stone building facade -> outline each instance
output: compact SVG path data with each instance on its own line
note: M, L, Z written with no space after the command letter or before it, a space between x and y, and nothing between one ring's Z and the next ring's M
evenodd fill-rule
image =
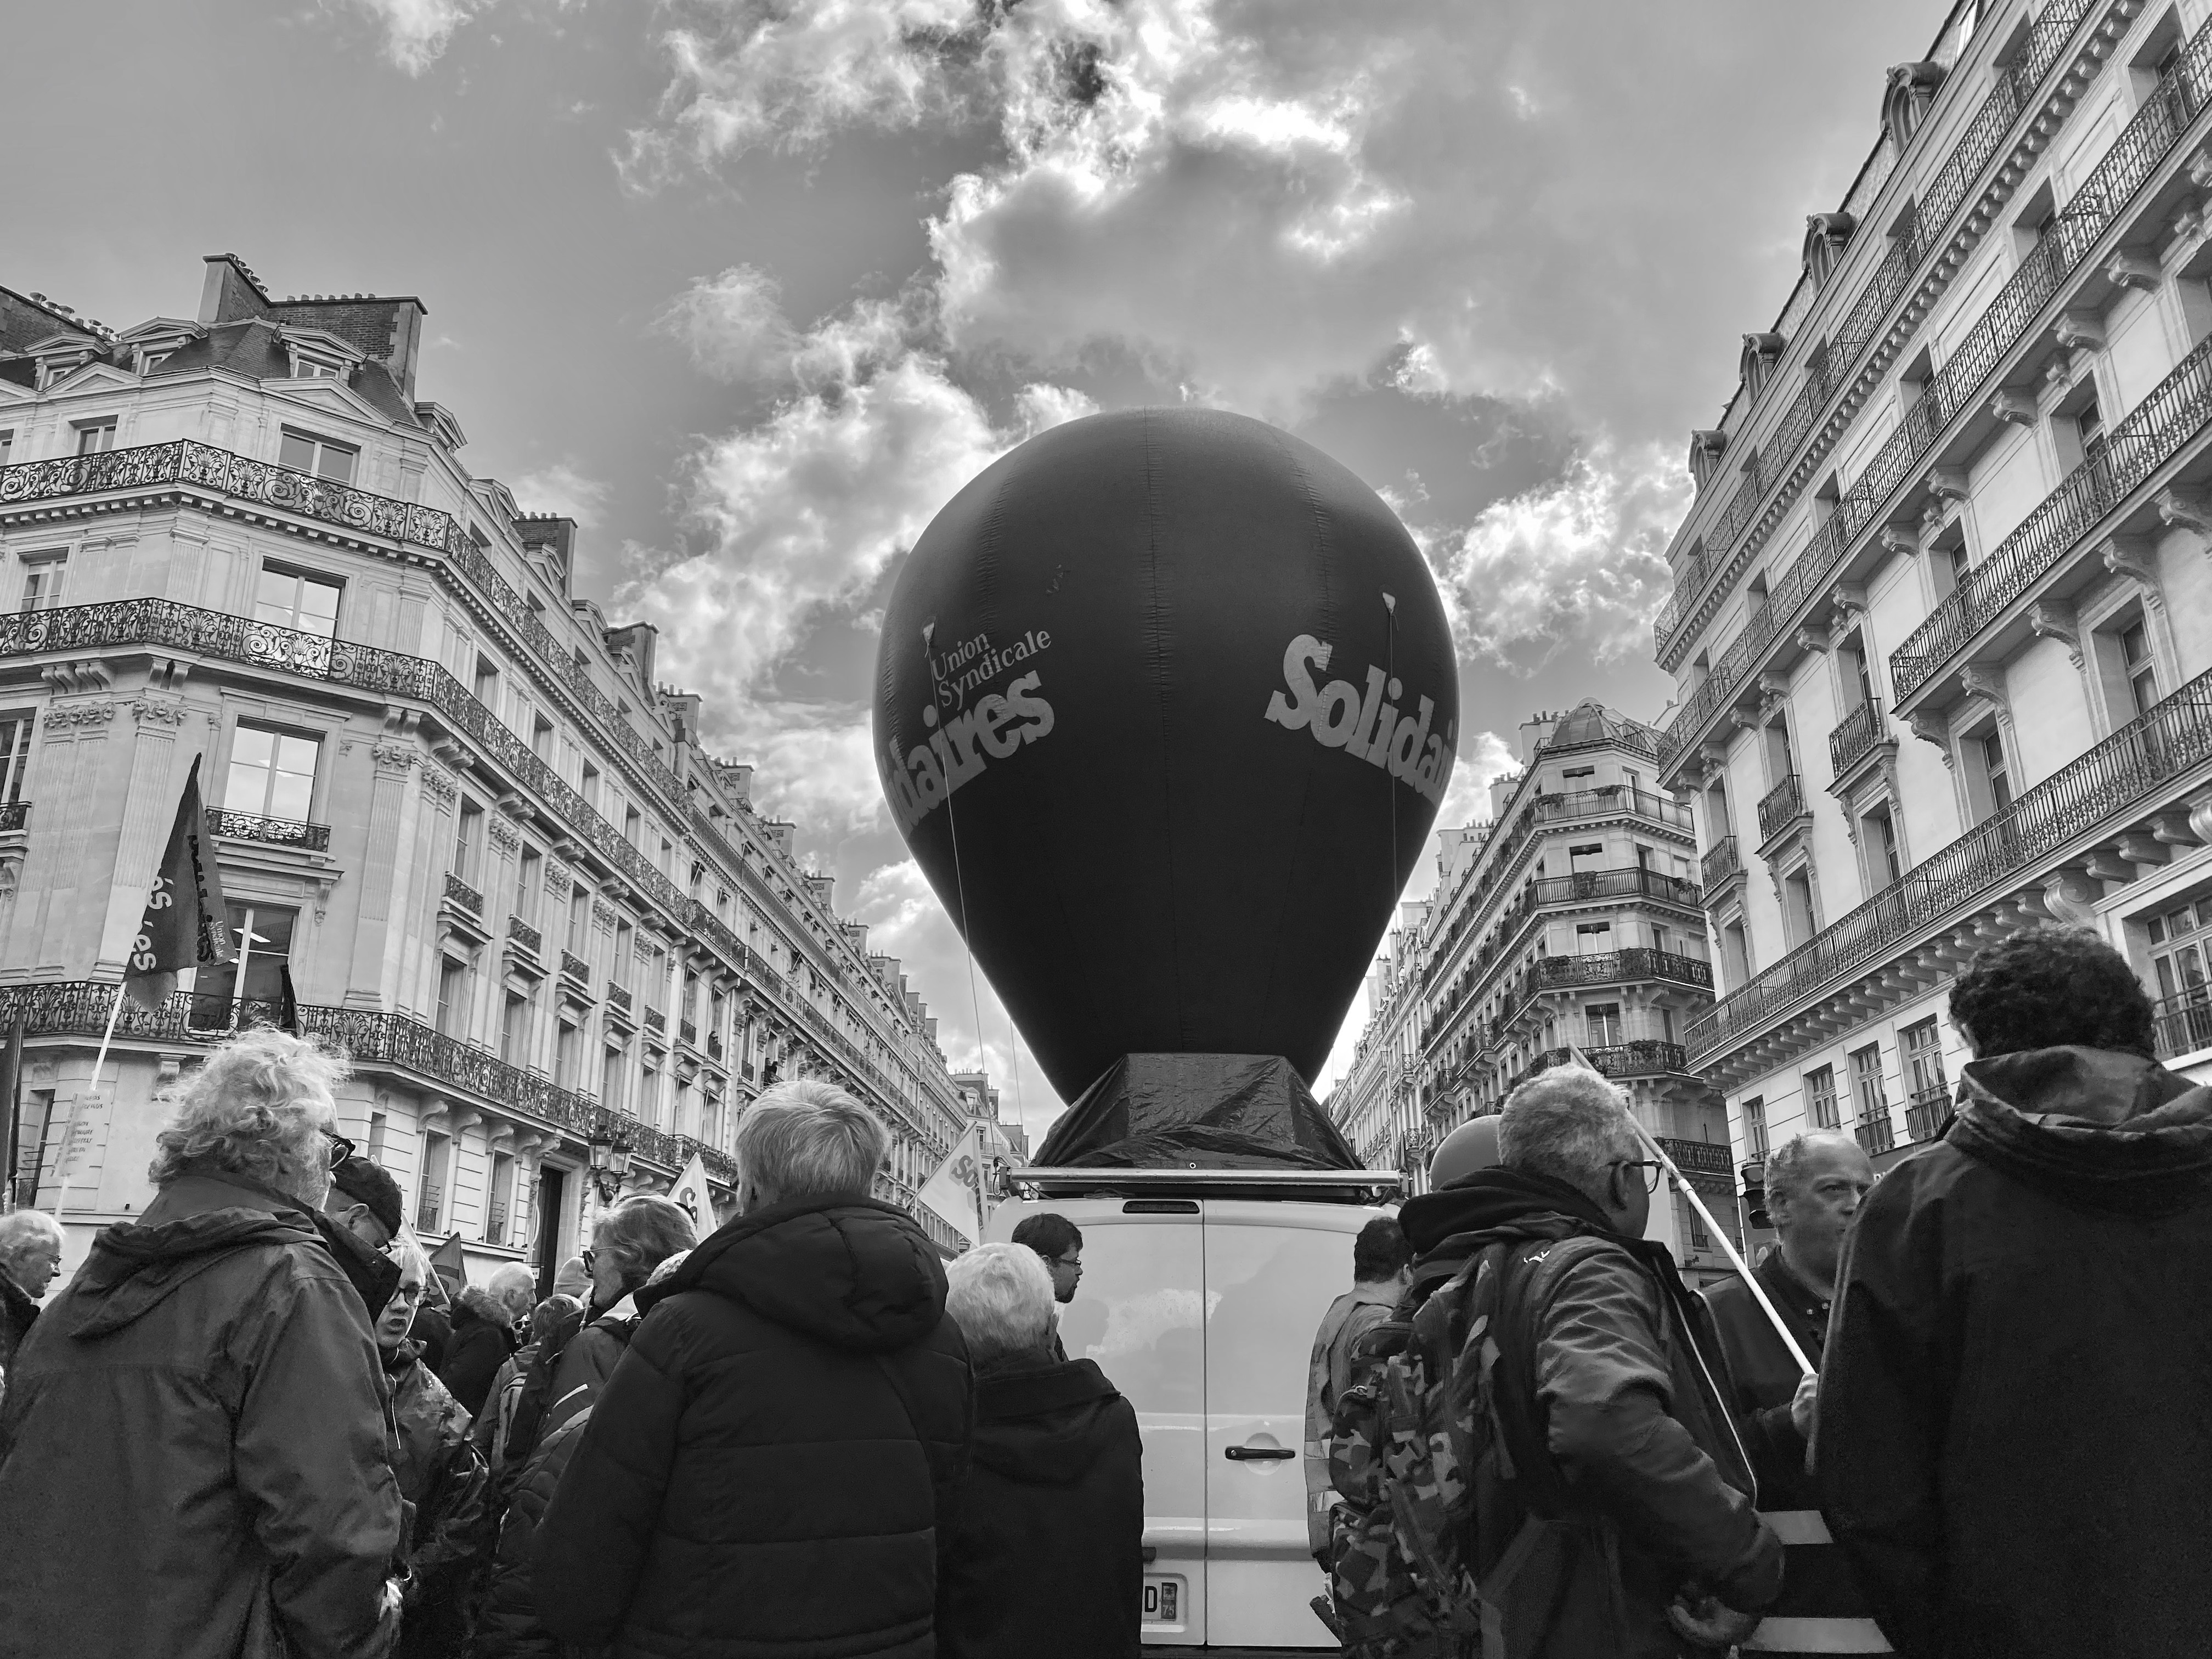
M417 1229L433 1241L459 1234L473 1269L524 1260L549 1277L613 1194L664 1189L696 1152L727 1209L732 1130L751 1097L778 1078L817 1073L854 1090L896 1133L878 1194L908 1206L967 1118L919 994L832 905L832 883L794 858L793 829L751 806L750 770L701 749L698 700L657 681L651 628L614 625L571 588L575 524L525 513L503 485L467 472L458 420L414 386L424 307L411 297L272 297L239 259L210 258L197 313L112 331L47 300L0 289L0 1006L29 1033L16 1183L21 1200L58 1208L76 1255L94 1228L142 1209L159 1091L210 1041L274 1009L286 965L303 1026L348 1048L358 1069L340 1104L343 1131L398 1178ZM157 1013L125 1008L105 1077L89 1074L103 1023L189 767L197 757L240 961L191 983Z
M1769 1146L1808 1126L1849 1128L1884 1165L1940 1130L1965 1053L1943 1011L1948 985L1981 944L2045 919L2096 927L2130 954L2160 1002L2166 1058L2201 1071L2211 1042L2198 945L2212 875L2212 32L2204 0L1988 0L1953 6L1924 58L1889 72L1877 143L1842 204L1808 220L1802 277L1771 327L1743 337L1739 386L1718 427L1692 435L1698 500L1671 547L1675 588L1656 627L1659 663L1679 678L1679 706L1660 742L1660 783L1694 807L1722 994L1685 1030L1690 1064L1727 1096L1737 1158L1755 1176Z
M1622 1087L1637 1117L1660 1139L1723 1227L1735 1224L1723 1103L1687 1066L1682 1034L1712 1000L1690 812L1654 788L1658 734L1591 701L1565 714L1539 715L1521 726L1522 769L1492 783L1490 821L1445 833L1435 892L1407 909L1378 981L1376 1008L1337 1119L1370 1166L1399 1168L1417 1191L1436 1143L1469 1118L1498 1112L1514 1086L1579 1051ZM1701 1217L1678 1193L1655 1200L1650 1237L1665 1241L1692 1276L1725 1271L1725 1261Z

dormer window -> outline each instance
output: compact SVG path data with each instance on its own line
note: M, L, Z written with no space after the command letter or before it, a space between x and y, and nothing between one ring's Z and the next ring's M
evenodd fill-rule
M325 378L345 380L353 367L362 361L362 354L339 336L321 330L284 326L278 331L289 359L291 379Z
M143 350L137 356L136 372L142 377L150 374L167 361L173 354L169 349Z
M37 389L43 391L65 379L92 360L93 349L87 344L38 351Z
M337 362L295 352L292 356L292 378L343 378L343 366Z
M283 429L278 465L285 468L344 484L353 483L360 453L357 447L288 427Z

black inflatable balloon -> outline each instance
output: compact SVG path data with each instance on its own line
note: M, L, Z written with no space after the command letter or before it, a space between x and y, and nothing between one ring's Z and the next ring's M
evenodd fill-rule
M1319 451L1263 422L1221 412L1170 408L1101 414L1047 431L997 461L937 514L896 580L883 626L873 726L878 764L894 815L922 868L1063 1098L1072 1100L1125 1053L1280 1054L1310 1083L1324 1060L1431 826L1450 775L1457 735L1457 673L1449 629L1427 567L1401 524L1372 490Z

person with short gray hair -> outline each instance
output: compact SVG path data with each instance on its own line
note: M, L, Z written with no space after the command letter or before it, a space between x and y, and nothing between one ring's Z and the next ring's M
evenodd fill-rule
M847 1659L929 1652L939 1531L966 1464L974 1385L960 1329L946 1311L946 1274L936 1249L908 1214L869 1195L888 1142L882 1124L849 1093L816 1080L774 1085L746 1109L734 1136L740 1212L697 1245L672 1276L635 1292L641 1321L583 1428L530 1547L538 1615L560 1642L634 1652L835 1652Z
M62 1265L65 1237L58 1220L36 1209L20 1209L0 1216L0 1383L14 1359L15 1353L38 1316L39 1303Z
M398 1611L386 1576L401 1545L402 1501L389 1462L378 1358L368 1304L337 1251L357 1251L397 1281L398 1270L320 1212L331 1166L352 1150L338 1129L334 1092L347 1076L343 1062L310 1040L258 1029L217 1047L173 1093L151 1170L158 1192L139 1218L100 1231L82 1270L43 1313L15 1358L0 1417L0 1594L9 1652L173 1659L281 1650L300 1659L379 1659L389 1650Z
M1141 1442L1134 1410L1091 1359L1065 1360L1051 1350L1055 1281L1031 1245L1004 1242L971 1249L949 1264L947 1308L964 1334L977 1375L971 1473L943 1530L938 1565L937 1652L946 1659L1133 1659L1139 1650L1144 1510Z
M1753 1508L1753 1480L1717 1380L1726 1372L1702 1304L1684 1285L1665 1247L1643 1238L1662 1167L1648 1152L1619 1089L1592 1070L1562 1066L1525 1081L1507 1097L1498 1127L1503 1166L1478 1170L1446 1189L1407 1201L1401 1222L1436 1254L1456 1254L1468 1267L1433 1295L1424 1321L1449 1296L1456 1334L1486 1318L1500 1356L1492 1376L1505 1456L1479 1461L1470 1501L1486 1522L1477 1572L1516 1652L1538 1659L1676 1655L1686 1643L1724 1648L1747 1636L1782 1587L1782 1547ZM1497 1557L1524 1531L1535 1543L1516 1573L1503 1570Z

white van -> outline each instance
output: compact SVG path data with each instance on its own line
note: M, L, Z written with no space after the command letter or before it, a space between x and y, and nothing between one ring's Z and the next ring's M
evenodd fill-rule
M988 1229L990 1241L1006 1241L1026 1216L1055 1211L1083 1231L1083 1276L1073 1302L1060 1310L1060 1337L1070 1358L1091 1358L1137 1409L1143 1437L1146 1560L1141 1627L1145 1644L1174 1647L1334 1650L1337 1645L1309 1603L1327 1587L1309 1551L1302 1454L1308 1369L1314 1335L1331 1301L1351 1287L1353 1237L1400 1185L1395 1171L1026 1170L1016 1170Z

